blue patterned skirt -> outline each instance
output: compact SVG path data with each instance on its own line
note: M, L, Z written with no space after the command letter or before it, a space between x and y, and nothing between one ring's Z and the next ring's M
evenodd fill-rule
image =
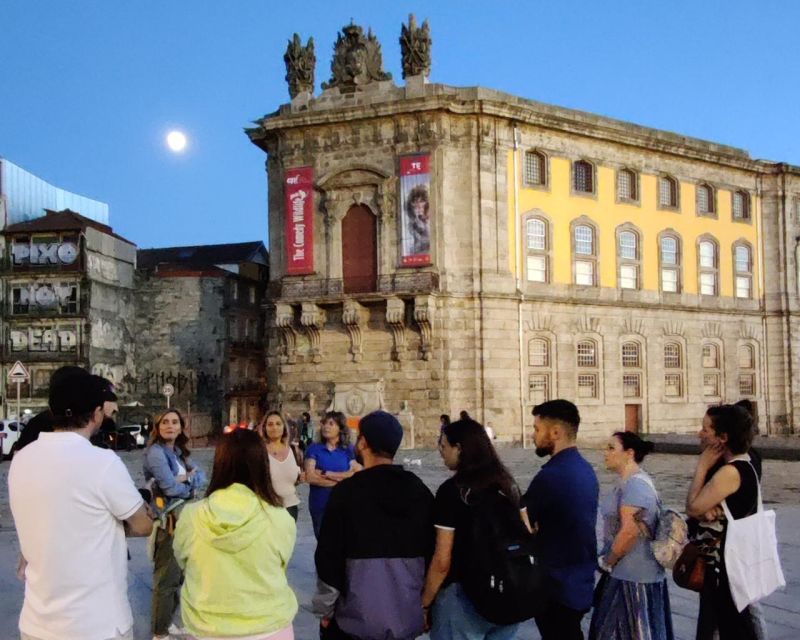
M588 639L593 640L674 640L668 591L666 579L655 583L640 583L616 579L604 573L600 579L595 590L594 605Z

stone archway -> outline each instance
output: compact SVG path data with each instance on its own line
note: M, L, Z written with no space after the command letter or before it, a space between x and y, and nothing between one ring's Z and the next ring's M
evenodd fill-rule
M362 204L355 204L349 208L342 222L342 265L343 287L344 293L357 293L374 292L377 287L378 261L377 246L377 218L367 206Z

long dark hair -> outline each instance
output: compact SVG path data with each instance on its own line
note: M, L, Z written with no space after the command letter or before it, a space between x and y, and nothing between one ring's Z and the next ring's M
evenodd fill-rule
M618 431L613 434L620 442L624 451L633 450L634 454L634 460L637 464L642 462L645 457L654 450L654 442L644 440L634 433L629 431Z
M452 422L442 427L442 435L451 446L460 445L460 452L454 480L459 487L473 490L490 489L498 489L517 505L519 501L519 492L513 477L501 461L483 426L474 420L468 419Z
M147 448L157 443L164 445L167 442L160 436L160 423L168 414L173 413L178 416L181 428L181 432L176 438L174 446L180 451L183 458L185 459L189 457L191 452L188 446L189 440L185 433L186 425L185 419L177 409L170 408L157 415L154 420L154 426L147 444Z
M268 454L260 436L254 432L246 429L235 429L230 433L223 435L217 444L210 482L205 497L211 496L215 491L224 489L235 483L239 483L249 488L261 499L274 506L283 507L282 501L273 488L270 476Z
M745 453L749 450L754 436L755 435L752 416L742 405L723 404L710 407L705 414L710 418L713 430L718 437L727 434L727 448L735 455Z
M332 419L336 422L340 430L339 439L337 447L346 449L350 447L352 438L352 434L347 424L347 419L344 413L337 411L330 411L325 413L315 434L315 442L326 443L322 433L322 426L327 420Z

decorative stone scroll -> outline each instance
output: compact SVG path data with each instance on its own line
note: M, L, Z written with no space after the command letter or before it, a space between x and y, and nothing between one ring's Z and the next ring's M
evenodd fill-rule
M371 29L365 37L362 27L352 23L342 29L334 46L334 56L331 63L332 78L321 86L325 90L335 87L346 90L353 90L355 87L365 85L376 81L391 80L391 74L383 71L381 46Z
M366 325L369 317L369 312L365 307L354 300L347 299L344 304L342 318L343 325L349 336L351 345L350 350L351 355L354 362L361 362L363 358L362 345L362 327Z
M296 332L294 326L294 308L290 305L278 303L276 306L275 326L279 329L282 340L283 352L282 359L285 363L292 364L296 363L297 359L296 348Z
M324 310L314 303L308 302L303 302L301 308L301 314L300 323L304 329L308 337L311 346L310 351L312 358L312 362L317 364L322 361L321 338L321 331L324 325L326 318Z
M408 25L402 24L400 40L402 59L403 79L418 75L429 76L431 67L431 40L429 24L427 20L423 22L422 26L418 28L415 16L410 13Z
M431 360L433 353L432 335L433 331L432 327L435 311L435 302L433 296L417 296L414 301L414 320L419 327L421 336L421 355L423 360Z
M405 305L405 302L401 298L392 297L387 299L386 316L386 321L392 332L394 343L392 354L392 359L398 362L403 360L406 349Z
M292 100L302 93L312 94L314 90L316 59L315 55L313 38L309 38L307 44L303 47L299 34L295 33L289 42L284 57L286 68L286 74L285 78L287 82L290 96Z

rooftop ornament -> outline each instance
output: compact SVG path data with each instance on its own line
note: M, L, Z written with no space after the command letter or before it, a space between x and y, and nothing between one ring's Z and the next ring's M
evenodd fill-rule
M289 94L292 99L305 92L313 94L315 79L315 67L316 61L313 38L309 38L307 44L303 46L299 35L295 33L289 42L284 57L286 68L286 74L285 78L288 84Z
M403 24L399 41L401 46L403 78L421 75L426 77L430 75L431 61L431 50L432 40L428 20L423 21L422 27L418 27L415 16L410 13L408 25Z
M381 46L371 29L365 37L362 27L352 23L341 30L334 45L334 54L331 64L332 77L328 82L321 85L324 90L337 87L344 91L354 91L356 87L365 85L377 81L391 80L391 74L383 70Z

